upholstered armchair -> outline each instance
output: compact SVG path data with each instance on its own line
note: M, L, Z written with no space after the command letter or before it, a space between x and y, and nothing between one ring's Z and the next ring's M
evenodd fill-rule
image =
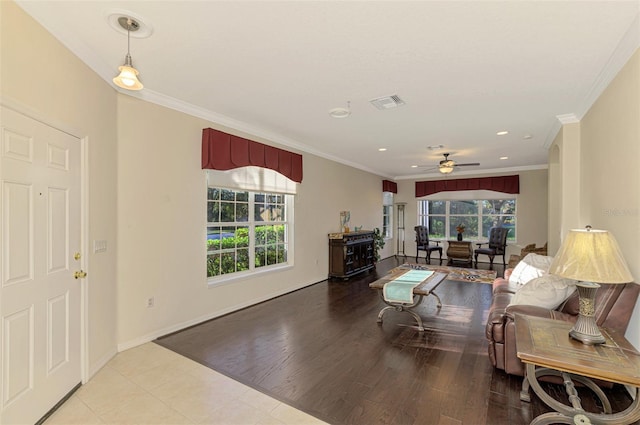
M506 253L507 239L509 229L502 227L492 227L489 231L489 238L488 242L477 244L478 248L474 252L475 265L477 269L478 261L478 255L488 255L490 262L490 270L493 270L493 263L495 256L501 255L503 260L503 266L506 266L505 253ZM482 245L489 245L485 248L482 248Z
M429 239L429 234L427 226L415 226L414 229L416 233L416 243L417 247L416 256L416 262L418 262L419 251L426 251L426 261L428 265L430 262L431 253L438 250L439 254L440 266L442 263L442 252L443 250L441 246L439 246L440 241L433 241L435 245L432 245Z

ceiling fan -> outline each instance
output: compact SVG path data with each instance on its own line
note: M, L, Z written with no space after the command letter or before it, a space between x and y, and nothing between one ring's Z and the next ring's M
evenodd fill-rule
M443 153L444 159L439 162L438 169L440 173L444 174L448 174L454 171L454 168L466 166L479 166L481 163L458 163L448 158L451 153Z

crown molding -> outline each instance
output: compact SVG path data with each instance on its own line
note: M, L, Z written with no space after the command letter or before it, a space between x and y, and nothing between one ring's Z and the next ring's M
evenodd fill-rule
M135 92L119 89L118 91L122 94L138 98L147 102L172 109L225 127L229 132L241 132L248 136L253 136L288 147L354 168L377 175L388 178L393 178L389 175L383 174L367 166L328 154L312 148L307 145L281 135L247 123L194 105L145 88L144 90Z
M640 10L636 15L634 20L622 38L609 58L605 66L595 80L593 85L586 95L582 102L580 102L580 107L576 112L577 118L582 119L591 107L640 46Z

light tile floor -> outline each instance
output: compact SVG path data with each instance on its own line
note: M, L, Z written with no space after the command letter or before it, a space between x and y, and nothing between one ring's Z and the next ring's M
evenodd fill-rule
M293 408L193 361L153 343L148 343L118 354L87 383L81 387L46 421L45 425L72 424L137 424L141 425L162 424L230 424L253 425L284 424L325 424L319 419Z

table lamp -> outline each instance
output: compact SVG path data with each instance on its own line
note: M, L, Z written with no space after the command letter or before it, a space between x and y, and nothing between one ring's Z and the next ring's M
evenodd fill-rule
M596 230L587 225L586 229L578 229L570 230L554 259L549 269L549 273L578 281L577 286L579 297L579 316L569 335L587 345L604 344L605 340L595 321L595 295L600 285L597 283L618 284L632 282L633 278L630 272L614 237L607 230Z

